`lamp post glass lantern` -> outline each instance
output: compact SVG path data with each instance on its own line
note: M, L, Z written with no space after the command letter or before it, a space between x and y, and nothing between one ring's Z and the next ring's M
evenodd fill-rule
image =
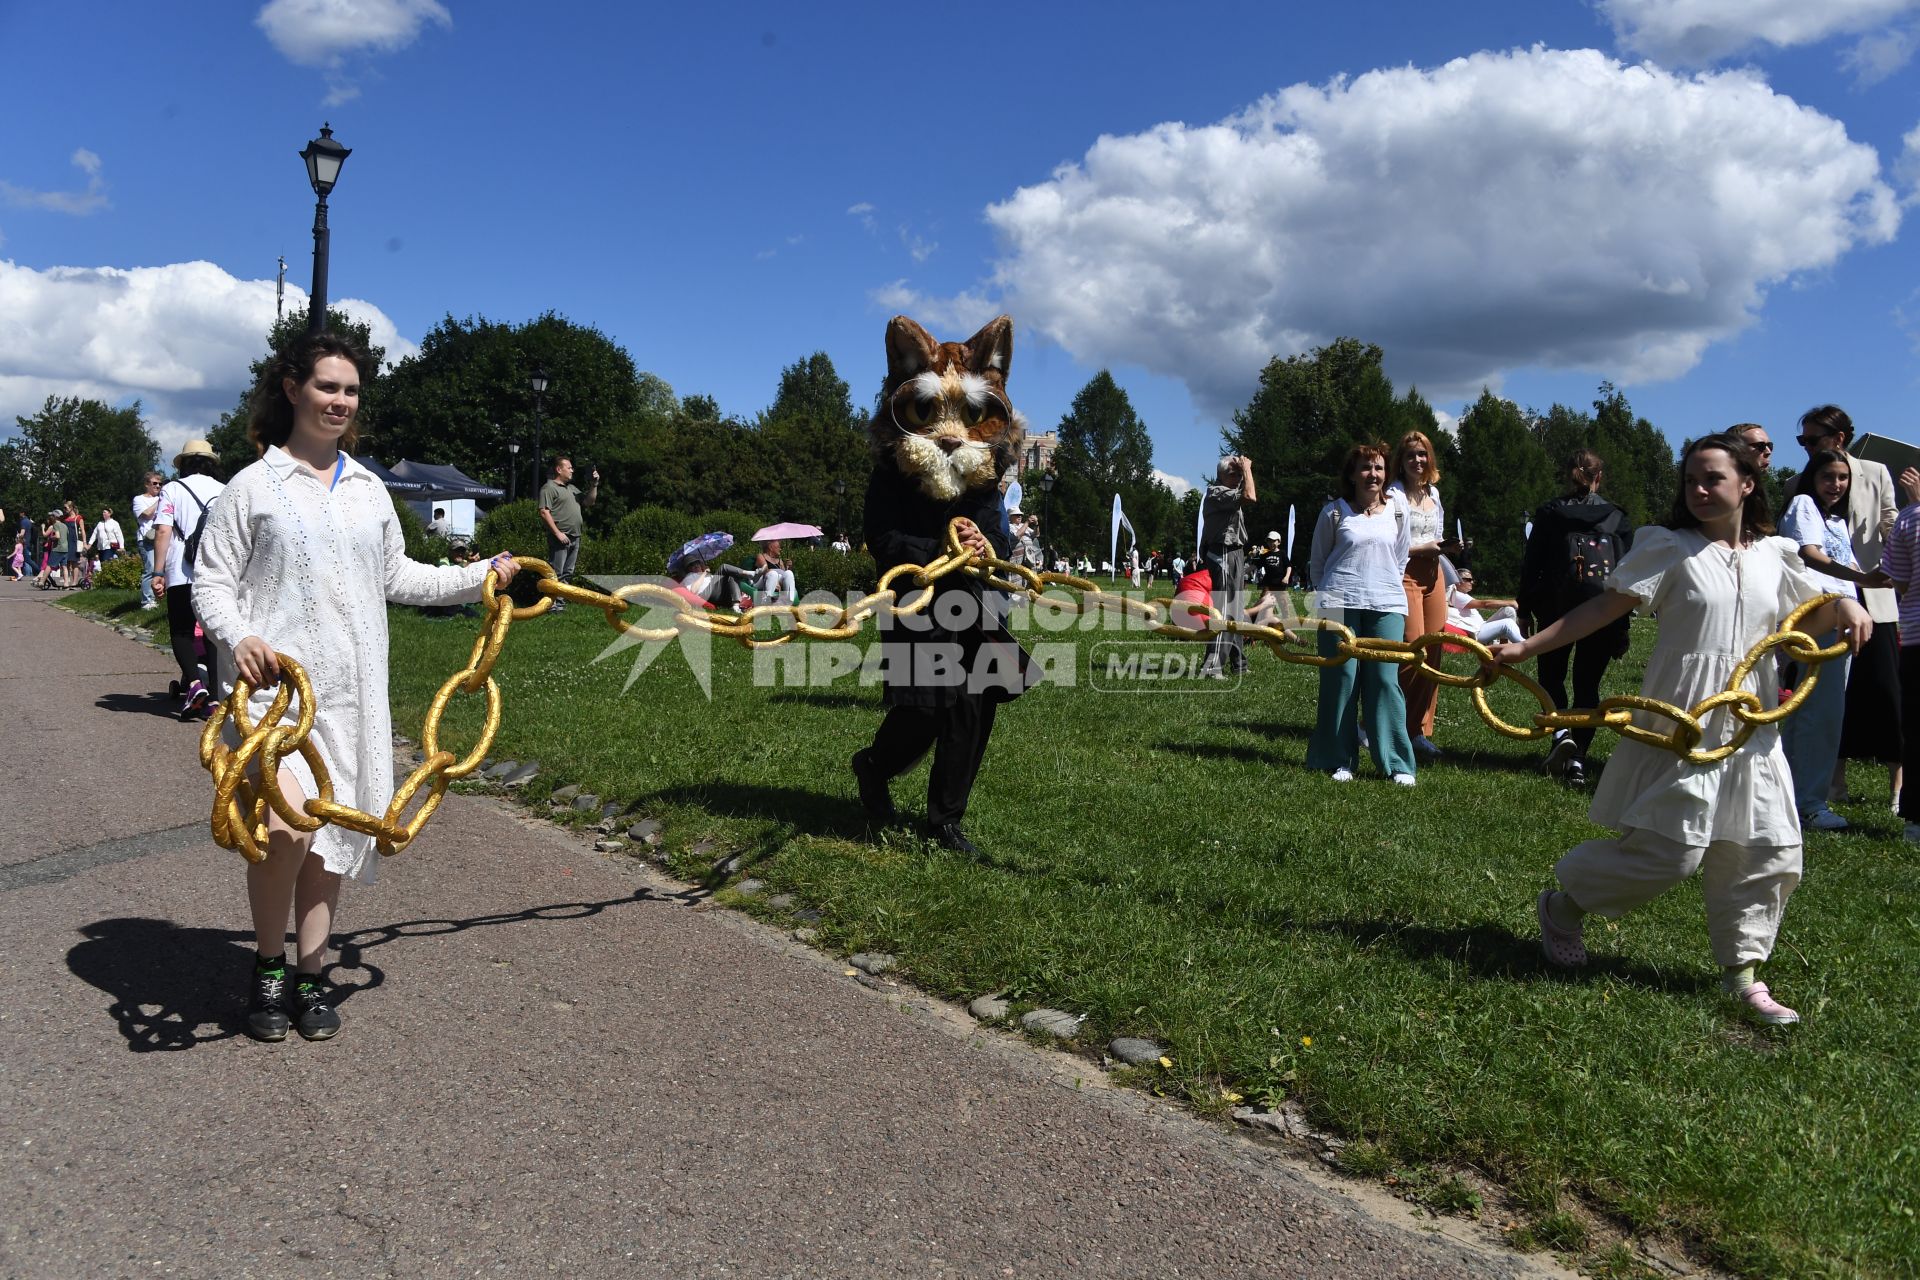
M1050 495L1056 485L1057 476L1050 470L1043 473L1038 482L1043 494L1043 529L1042 540L1044 568L1051 570L1053 562L1050 540L1053 528L1050 512Z
M316 334L324 330L326 323L330 235L327 219L327 199L351 150L337 143L328 124L323 124L319 137L310 141L300 154L305 162L311 186L317 196L314 228L314 264L309 306L309 334Z
M543 396L550 382L543 366L536 367L529 381L535 396L534 434L533 451L533 482L537 490L543 483L542 428L542 418Z

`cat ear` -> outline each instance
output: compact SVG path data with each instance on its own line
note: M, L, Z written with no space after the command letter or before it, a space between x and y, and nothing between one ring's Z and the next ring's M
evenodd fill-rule
M987 324L966 343L969 368L978 374L995 369L1005 378L1010 366L1013 326L1010 316L1003 314Z
M890 320L886 333L886 347L888 359L887 384L895 385L931 368L937 345L928 331L907 316L899 315Z

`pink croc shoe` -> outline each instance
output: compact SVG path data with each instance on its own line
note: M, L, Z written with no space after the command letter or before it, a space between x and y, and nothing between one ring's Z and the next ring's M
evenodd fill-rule
M1556 924L1550 915L1549 904L1553 889L1542 891L1537 901L1537 914L1541 930L1541 949L1548 961L1561 967L1577 967L1585 965L1589 960L1579 928L1568 930Z
M1753 1020L1768 1026L1785 1026L1799 1023L1802 1019L1798 1012L1781 1004L1772 997L1766 984L1756 981L1734 996L1739 1003L1744 1014Z

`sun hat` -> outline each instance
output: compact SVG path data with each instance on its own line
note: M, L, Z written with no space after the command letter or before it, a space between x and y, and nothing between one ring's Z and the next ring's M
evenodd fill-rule
M206 439L190 439L174 459L174 465L177 471L183 464L184 460L191 457L200 457L218 463L218 456Z

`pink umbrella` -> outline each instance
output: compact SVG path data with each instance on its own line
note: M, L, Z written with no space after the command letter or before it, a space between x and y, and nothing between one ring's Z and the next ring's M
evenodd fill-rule
M751 540L757 542L790 539L797 539L822 536L822 530L817 526L795 522L783 522L764 527L753 534Z

